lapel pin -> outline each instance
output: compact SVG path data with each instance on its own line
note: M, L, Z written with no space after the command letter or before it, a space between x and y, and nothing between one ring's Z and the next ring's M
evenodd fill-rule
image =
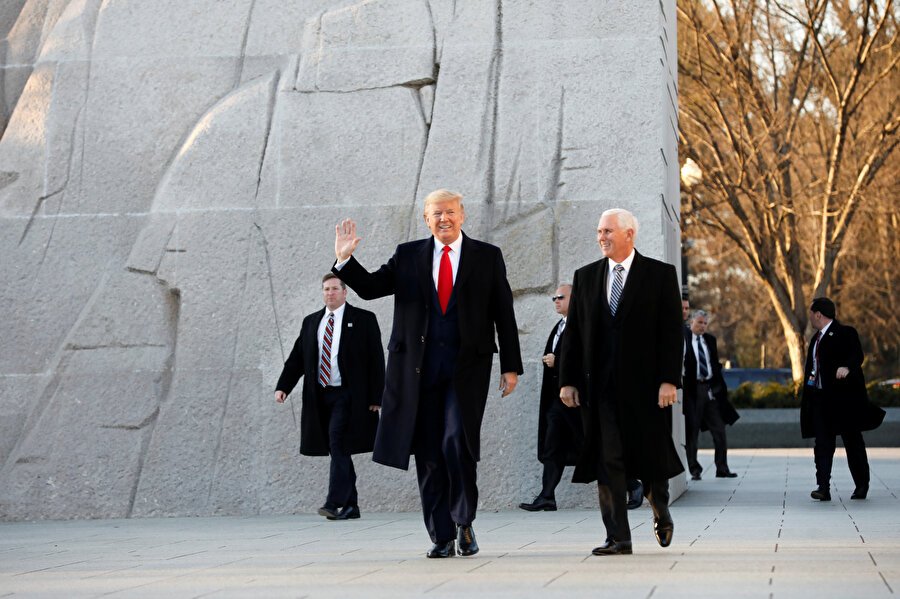
M348 328L353 326L353 323L352 322L348 322L347 325Z

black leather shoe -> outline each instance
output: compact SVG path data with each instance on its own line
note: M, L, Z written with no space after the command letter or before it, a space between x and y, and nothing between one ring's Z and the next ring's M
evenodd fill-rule
M643 487L639 487L632 491L627 491L626 509L630 510L638 508L642 505L643 499Z
M632 554L632 541L618 541L607 539L605 543L602 545L593 549L592 554L597 556L610 555L628 555Z
M729 471L724 471L720 472L717 472L716 475L717 478L734 478L738 476L736 473Z
M701 475L698 471L698 473L692 473L691 478L691 480L697 481L701 480Z
M851 495L851 499L856 500L863 500L867 498L868 487L857 487Z
M319 516L320 515L332 520L336 518L338 514L339 508L330 506L326 504L319 508L317 512Z
M435 543L431 549L427 552L426 556L429 558L447 558L455 555L455 541L451 540L444 543Z
M356 519L360 518L361 514L359 508L355 505L350 506L345 506L341 508L335 517L328 519L341 520Z
M476 541L473 529L471 525L458 525L458 536L457 538L458 552L460 556L470 556L478 553L479 549L478 545Z
M819 487L811 492L811 498L822 501L830 501L831 499L830 490L827 488Z
M557 506L555 499L551 499L538 495L534 499L531 503L520 503L518 507L524 510L533 512L538 511L557 511Z
M674 528L674 524L668 509L667 508L654 518L654 532L658 542L661 547L667 547L671 544Z

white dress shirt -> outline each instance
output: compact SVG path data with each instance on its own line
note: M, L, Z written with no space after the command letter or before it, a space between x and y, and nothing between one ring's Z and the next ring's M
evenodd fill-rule
M557 323L556 333L553 340L551 350L553 352L555 352L558 343L566 325L566 317L564 317Z
M450 249L448 254L450 261L454 286L457 277L458 267L460 258L462 239L461 233L456 240L449 245ZM435 289L437 289L440 268L440 264L445 244L435 237L434 242L433 265L432 272Z
M701 335L692 334L692 345L696 361L696 380L699 382L703 382L709 380L712 375L712 366L707 344ZM701 349L701 345L704 353L708 371L706 379L701 379L699 363L700 365L700 355L699 353Z
M611 258L608 261L607 292L607 300L609 301L611 294L612 286L615 275L614 269L619 263L614 262ZM635 251L633 248L628 257L620 263L624 269L623 274L623 290L635 256Z
M338 354L340 346L342 324L346 303L334 310L334 328L331 346L331 374L328 386L340 386L342 381L338 363ZM321 363L325 330L330 312L326 306L325 312L318 328L318 337L319 359L317 365Z

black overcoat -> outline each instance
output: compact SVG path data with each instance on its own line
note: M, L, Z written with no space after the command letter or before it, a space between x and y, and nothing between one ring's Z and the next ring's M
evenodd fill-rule
M674 266L635 253L615 317L610 314L606 290L608 259L604 258L577 270L574 277L561 359L560 385L579 388L585 435L583 449L573 476L573 482L591 482L604 476L595 459L604 449L592 404L609 388L614 388L627 478L664 480L684 471L672 437L672 409L658 407L659 384L666 382L681 387L683 329L680 292Z
M871 430L881 425L885 415L885 411L869 402L862 367L864 357L857 330L833 320L819 344L819 365L822 384L822 391L817 401L824 401L826 409L826 423L834 434ZM801 401L801 432L803 439L816 437L810 404L812 400L807 384L813 367L813 352L816 336L809 343L803 381L803 393ZM841 380L836 377L837 369L843 366L849 369L849 375Z
M564 330L555 352L552 349L558 323L553 328L546 343L543 355L555 353L554 366L550 367L543 363L543 375L539 406L538 447L538 460L544 462L547 458L546 453L548 449L545 445L547 428L547 413L554 404L558 403L564 407L564 413L573 430L582 431L582 426L580 410L576 408L568 408L563 405L560 398L559 374L560 356L562 345L562 338L566 334ZM566 446L566 465L575 465L581 449L582 438L580 434L560 440Z
M384 383L384 357L380 331L375 314L346 303L342 322L340 344L337 358L343 387L349 387L351 402L351 418L345 441L351 454L372 452L378 424L378 412L370 410L368 406L381 405L381 394ZM327 412L320 410L317 391L319 362L318 327L325 313L325 307L305 317L301 326L301 331L285 364L275 389L290 394L301 377L304 377L302 393L300 454L319 457L329 453Z
M429 314L432 308L434 238L430 238L399 244L390 260L374 272L369 272L352 257L339 269L332 270L363 299L373 299L389 295L394 295L393 325L388 345L388 356L381 418L373 454L373 461L401 469L407 469L412 451L427 336ZM453 377L467 445L476 460L480 459L480 430L489 388L493 354L499 352L501 372L523 372L512 296L501 251L496 246L469 238L464 233L454 290L457 302L460 345Z
M732 425L739 419L739 415L729 400L727 386L722 375L722 369L717 350L717 342L715 336L704 332L703 337L709 352L710 366L714 372L709 386L713 392L723 422L727 425ZM685 350L683 387L683 413L688 424L698 425L692 421L696 418L697 359L692 347L693 333L686 327L684 336ZM708 430L706 424L701 421L699 430Z

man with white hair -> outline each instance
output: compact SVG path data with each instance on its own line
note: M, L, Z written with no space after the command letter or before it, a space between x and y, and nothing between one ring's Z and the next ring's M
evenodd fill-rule
M583 447L572 481L588 483L598 480L598 499L607 535L606 542L592 551L594 555L632 554L632 543L626 508L626 479L639 478L654 515L654 530L658 543L665 548L671 544L674 526L668 507L668 479L684 471L672 438L672 410L681 382L683 340L680 293L674 266L643 256L633 248L639 224L630 212L618 208L604 212L598 224L597 237L604 258L576 270L570 301L567 332L562 341L560 376L560 398L569 406L581 405L585 435Z

